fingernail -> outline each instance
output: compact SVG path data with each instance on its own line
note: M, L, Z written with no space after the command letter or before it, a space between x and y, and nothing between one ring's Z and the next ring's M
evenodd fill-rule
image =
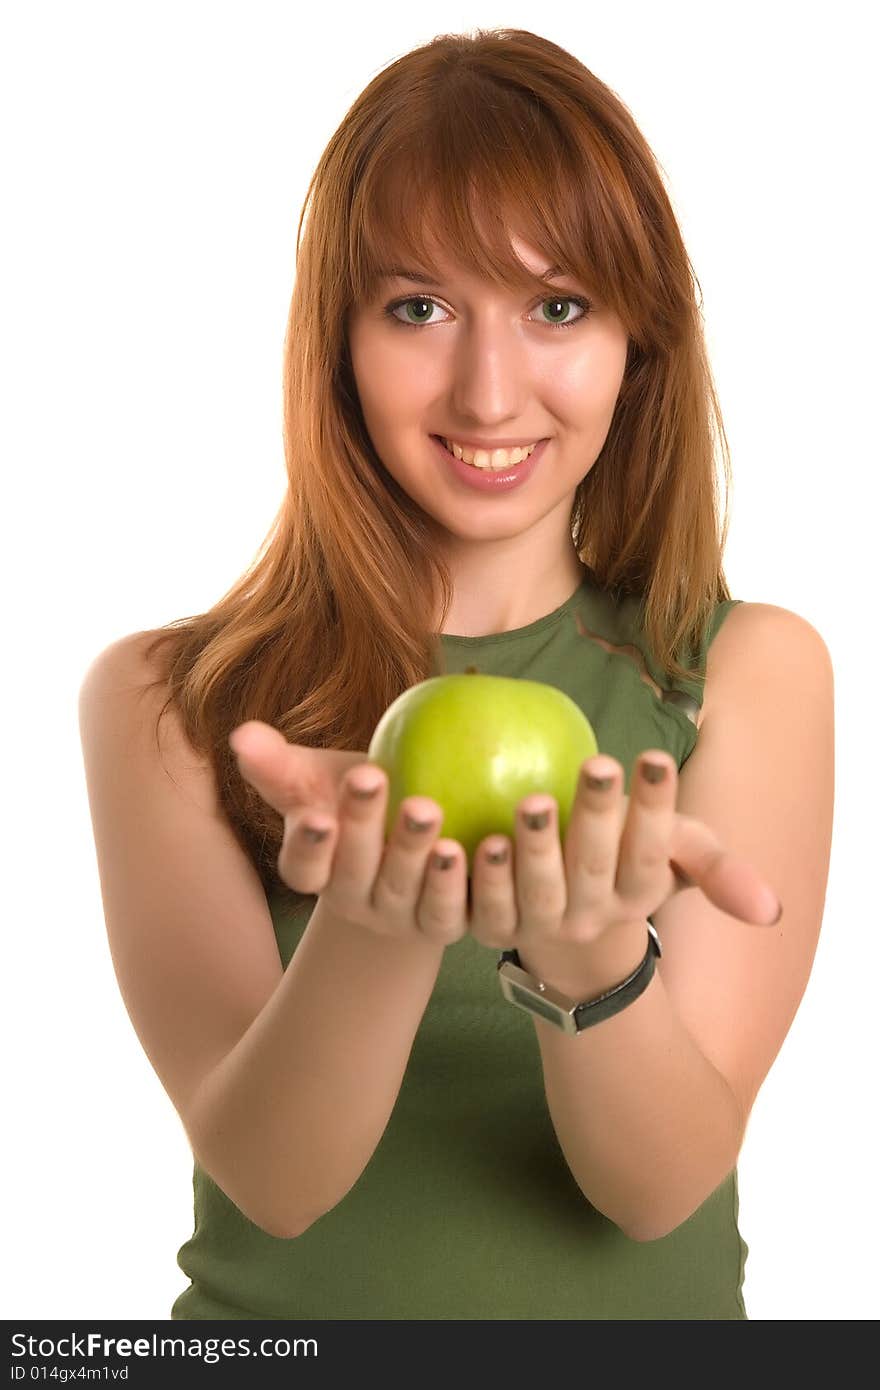
M351 794L356 798L364 800L372 798L379 792L382 783L378 783L374 785L355 785L353 783L350 787Z
M549 809L534 813L524 813L523 819L527 827L532 830L541 830L547 827L550 817Z
M610 776L600 776L590 773L584 773L584 781L588 790L598 792L607 791L613 784L614 779Z
M420 820L406 812L404 818L405 825L408 831L415 833L425 832L431 829L434 825L434 821L430 819L426 820Z
M435 868L442 870L447 870L455 863L455 856L449 855L441 855L434 855L432 861Z
M650 761L643 761L641 765L641 772L644 779L651 784L657 784L661 782L666 778L668 769L664 764L655 763Z
M487 851L486 856L487 861L494 865L499 865L507 862L509 853L508 848L505 846L493 850Z
M330 833L329 828L318 828L310 826L304 826L302 829L302 834L305 839L312 843L319 843L328 837Z

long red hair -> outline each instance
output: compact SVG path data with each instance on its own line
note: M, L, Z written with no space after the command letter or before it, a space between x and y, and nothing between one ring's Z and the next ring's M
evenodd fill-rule
M358 95L318 161L300 214L295 277L283 358L283 423L288 486L275 519L250 567L209 611L158 627L149 649L169 697L178 710L193 748L212 759L223 804L267 891L276 884L283 821L240 776L226 737L235 726L254 717L277 727L292 743L365 751L380 715L402 691L436 672L441 628L453 594L437 524L400 488L377 455L363 423L346 343L350 308L375 293L382 269L399 262L432 268L431 245L441 245L450 261L511 289L547 287L524 272L509 246L511 229L598 293L625 325L630 342L623 382L605 445L576 492L570 525L578 553L602 588L642 596L645 633L660 665L671 675L697 675L682 659L700 641L714 604L730 597L721 564L728 519L720 527L717 457L730 484L729 450L707 355L697 282L654 156L623 102L575 57L545 38L524 30L498 29L438 37L392 62Z

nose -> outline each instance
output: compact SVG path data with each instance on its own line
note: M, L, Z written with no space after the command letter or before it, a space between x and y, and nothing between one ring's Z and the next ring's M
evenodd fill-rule
M459 419L479 421L484 427L491 427L510 419L522 419L526 397L530 388L526 345L519 341L509 321L504 321L501 313L492 321L484 319L463 325L456 339L453 363L452 403Z

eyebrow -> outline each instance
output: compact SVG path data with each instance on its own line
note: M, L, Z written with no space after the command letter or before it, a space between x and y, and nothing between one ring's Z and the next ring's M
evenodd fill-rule
M409 280L415 283L432 287L439 287L442 282L429 275L416 270L400 267L390 267L379 272L380 279L400 278ZM555 264L539 275L538 279L546 281L566 275L566 272Z

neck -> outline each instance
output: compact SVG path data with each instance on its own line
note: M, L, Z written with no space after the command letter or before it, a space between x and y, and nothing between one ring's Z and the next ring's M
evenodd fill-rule
M453 569L454 597L441 631L450 635L477 637L513 630L529 625L557 609L574 593L584 578L585 568L573 549L563 562L536 572L533 567L517 566L507 555L487 562L484 555L480 564L462 564Z

